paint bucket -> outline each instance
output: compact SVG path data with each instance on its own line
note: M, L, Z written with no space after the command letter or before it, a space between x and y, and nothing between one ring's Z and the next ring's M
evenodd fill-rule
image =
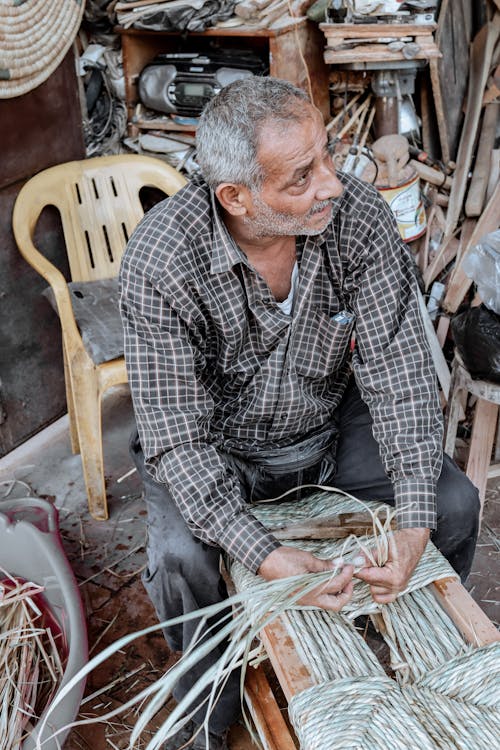
M419 178L417 173L412 171L412 175L403 182L395 187L383 186L377 185L377 188L389 205L396 219L399 231L404 241L408 242L419 237L425 232L427 223L425 211L420 192Z

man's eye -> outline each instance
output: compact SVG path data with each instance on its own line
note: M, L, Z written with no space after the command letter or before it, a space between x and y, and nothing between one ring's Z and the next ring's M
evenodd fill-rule
M297 179L295 184L298 186L304 185L307 182L309 174L309 171L308 171L304 173Z

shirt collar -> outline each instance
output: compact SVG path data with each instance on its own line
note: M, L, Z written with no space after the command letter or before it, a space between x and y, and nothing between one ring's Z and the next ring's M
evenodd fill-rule
M213 237L211 267L211 273L220 273L228 271L237 264L243 262L248 264L247 258L243 252L238 246L230 234L221 216L217 199L213 190L210 189L213 217Z

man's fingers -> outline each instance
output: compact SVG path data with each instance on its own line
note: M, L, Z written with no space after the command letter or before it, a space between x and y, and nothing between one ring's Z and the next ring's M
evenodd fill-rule
M365 567L355 573L354 576L362 580L371 585L382 585L391 586L393 582L394 572L388 567L378 567L375 566L371 567Z
M299 603L311 605L334 611L338 611L351 599L353 591L352 570L352 566L347 566L351 570L342 571L342 573L332 579L331 583L322 586L312 591L305 597L301 599Z
M382 591L384 592L375 592L373 588L371 590L372 597L375 602L381 604L388 604L394 602L397 598L398 594L396 591L392 592Z

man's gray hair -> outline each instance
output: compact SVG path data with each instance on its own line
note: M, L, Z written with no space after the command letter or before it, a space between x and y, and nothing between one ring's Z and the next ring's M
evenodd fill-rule
M196 133L197 151L197 160L204 178L210 187L214 189L223 182L241 184L253 190L260 190L264 177L257 158L260 131L267 122L281 122L300 121L304 116L304 101L310 101L306 93L288 82L270 77L253 76L245 79L236 81L221 90L205 107L200 118Z

